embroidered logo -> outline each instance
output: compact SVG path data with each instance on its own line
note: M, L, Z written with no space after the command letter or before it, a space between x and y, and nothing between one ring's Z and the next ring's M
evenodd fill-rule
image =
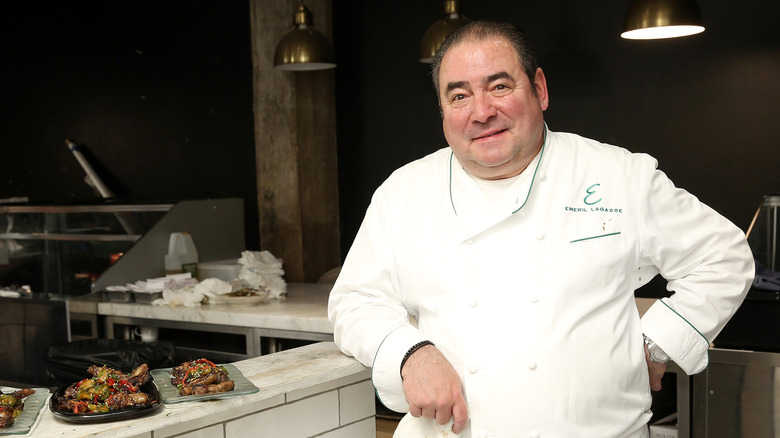
M585 189L585 195L582 201L586 206L576 206L572 205L564 206L564 210L568 212L581 213L595 212L610 213L623 213L623 208L619 207L601 204L600 206L594 206L603 201L603 199L600 194L600 183L595 183ZM604 224L604 228L607 228L608 224Z
M590 199L596 192L596 187L600 186L600 184L596 183L587 188L586 191L587 194L583 200L583 202L587 205L593 205L601 201L603 199L601 198L597 198L599 199L593 201L589 201L589 197Z

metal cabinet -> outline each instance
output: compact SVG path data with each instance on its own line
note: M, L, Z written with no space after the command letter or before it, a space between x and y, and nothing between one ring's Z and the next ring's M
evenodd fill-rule
M41 385L49 385L45 370L45 355L49 346L67 341L65 302L61 300L53 300L0 298L0 355L0 380L10 383L23 383Z
M774 438L780 436L780 353L736 350L710 349L710 364L704 371L693 378L693 388L692 437L697 438Z

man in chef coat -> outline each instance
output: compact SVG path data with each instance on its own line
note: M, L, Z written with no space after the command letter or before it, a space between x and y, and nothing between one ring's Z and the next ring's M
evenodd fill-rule
M754 276L753 260L742 231L686 191L676 188L651 157L568 133L550 132L543 119L549 100L545 76L537 64L525 37L510 25L475 21L448 36L434 61L433 72L448 146L397 170L377 189L329 299L329 317L334 326L335 341L345 353L370 366L378 397L389 409L408 413L399 425L395 436L530 437L647 437L652 388L657 390L669 359L690 375L706 368L708 345L738 308ZM655 303L640 320L633 292L659 273L667 280L672 295Z

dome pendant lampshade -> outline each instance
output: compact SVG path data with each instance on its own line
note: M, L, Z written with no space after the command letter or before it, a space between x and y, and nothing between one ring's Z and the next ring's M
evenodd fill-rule
M432 63L433 59L437 50L447 36L455 30L471 21L460 15L460 2L456 0L444 0L444 18L437 21L429 27L424 36L420 48L420 62L425 63Z
M704 31L700 13L696 0L633 0L630 5L624 21L622 37L628 39L656 39L686 36L700 33Z
M336 67L334 54L330 44L324 35L311 28L313 23L311 11L301 2L296 11L294 17L295 23L293 28L286 32L278 44L274 56L274 67L280 70L297 71L304 71L328 69Z

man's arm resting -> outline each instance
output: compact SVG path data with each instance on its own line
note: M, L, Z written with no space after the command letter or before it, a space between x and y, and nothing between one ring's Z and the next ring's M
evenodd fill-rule
M401 369L404 393L409 406L409 411L412 416L430 418L443 425L453 419L453 433L459 433L464 430L468 419L468 410L462 391L460 378L456 371L440 351L432 343L421 346L415 345L415 350L409 354Z

